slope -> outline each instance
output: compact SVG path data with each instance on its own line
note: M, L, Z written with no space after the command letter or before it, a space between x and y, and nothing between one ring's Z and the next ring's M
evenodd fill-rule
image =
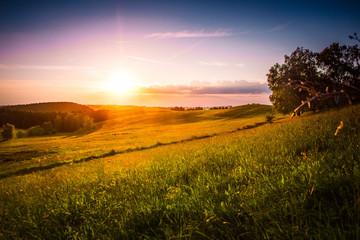
M68 238L87 239L100 238L123 239L172 239L176 238L197 239L357 239L360 233L360 206L358 202L360 190L360 124L359 105L342 109L298 118L256 128L168 146L160 146L154 149L111 156L79 164L69 165L46 171L0 180L0 202L2 209L0 227L4 238ZM341 120L343 127L334 135Z
M122 152L137 149L146 149L150 147L216 135L238 130L247 127L262 123L266 120L264 116L271 107L266 105L266 111L261 115L245 117L244 113L242 118L227 117L220 117L219 114L235 110L233 109L206 111L189 111L182 112L174 111L164 108L152 108L124 106L104 106L104 108L110 111L110 119L102 123L98 123L96 131L84 133L80 132L73 134L60 134L48 136L23 138L0 143L0 176L3 177L13 175L19 173L27 173L37 169L47 169L52 167L91 159L95 159L113 152ZM259 105L250 105L246 108L257 108ZM234 108L239 112L243 108Z

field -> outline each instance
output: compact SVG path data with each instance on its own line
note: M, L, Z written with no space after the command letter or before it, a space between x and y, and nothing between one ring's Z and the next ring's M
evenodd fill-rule
M360 105L345 108L303 115L292 119L277 114L274 123L266 123L265 115L272 110L270 106L258 105L247 105L223 110L178 112L162 108L126 107L109 106L111 113L110 119L97 125L97 129L92 132L14 139L0 143L0 215L0 238L5 239L214 239L360 239ZM338 128L342 120L344 127Z
M79 131L68 135L60 134L47 137L34 137L24 138L2 143L0 147L0 155L2 159L0 167L0 178L5 176L21 174L48 168L59 165L88 160L117 152L146 149L160 145L173 143L211 136L236 130L241 128L264 123L265 119L264 114L273 110L270 106L262 105L247 105L223 111L219 110L205 111L174 111L164 108L151 108L128 106L108 106L111 120L97 125L98 131L84 133Z

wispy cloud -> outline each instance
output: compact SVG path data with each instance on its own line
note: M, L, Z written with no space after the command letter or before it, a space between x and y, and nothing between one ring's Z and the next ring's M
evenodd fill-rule
M146 35L146 38L155 38L159 39L172 38L200 38L217 37L221 37L232 36L233 34L231 30L227 29L219 29L213 32L205 32L204 29L200 29L202 30L190 32L192 31L169 32L155 33L154 33Z
M12 65L0 64L0 69L7 70L80 70L91 70L93 69L89 66L80 66L60 65Z
M194 48L195 48L201 45L204 41L198 41L198 42L177 52L168 58L167 60L171 60L180 56L188 52Z
M246 65L243 63L234 64L225 62L215 61L201 61L197 63L199 64L199 65L215 67L221 67L234 66L242 68Z
M126 55L125 57L132 59L138 60L141 61L154 63L161 64L176 66L180 66L180 65L164 61L161 61L153 59L140 57L134 56L130 56Z
M280 24L278 25L273 28L266 31L267 32L274 32L279 31L285 28L293 22L286 22L288 23Z
M270 91L266 83L253 82L249 82L244 80L240 80L238 81L220 81L215 84L211 84L207 83L203 84L181 85L152 86L139 88L139 91L143 93L154 94L250 94L269 93Z

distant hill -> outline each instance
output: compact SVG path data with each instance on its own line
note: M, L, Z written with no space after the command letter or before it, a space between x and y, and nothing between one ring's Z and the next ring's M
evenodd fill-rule
M71 131L69 130L64 130L64 126L69 125L76 125L79 129L84 121L85 116L92 118L94 122L99 122L108 119L108 111L100 109L99 110L95 110L87 106L71 102L47 102L45 103L38 103L19 105L13 105L0 107L0 126L7 123L13 124L17 128L25 129L42 124L46 122L52 122L52 124L56 126L56 122L63 121L62 127L58 127L58 131Z
M46 112L74 112L91 113L95 110L87 106L71 102L46 102L44 103L34 103L30 104L16 105L4 106L0 108L13 110L24 111Z
M273 108L271 105L253 104L248 104L246 105L239 106L233 107L228 109L215 115L219 116L217 117L234 118L244 118L253 117L266 114L272 112Z

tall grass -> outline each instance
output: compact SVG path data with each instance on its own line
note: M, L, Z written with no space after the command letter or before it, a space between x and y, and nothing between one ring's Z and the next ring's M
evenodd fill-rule
M136 149L145 149L160 143L173 143L185 141L197 137L216 135L225 133L248 126L263 122L265 113L271 110L271 106L253 104L224 110L204 111L188 111L180 112L162 108L128 107L123 107L119 109L110 109L111 119L97 125L97 130L86 134L82 133L59 134L51 136L32 137L17 139L0 143L0 163L6 160L6 164L0 164L0 178L6 176L32 172L33 170L49 168L74 162L81 162L90 158L97 158L105 155L114 150L118 153ZM224 114L227 116L219 116L219 114Z
M224 135L166 146L159 146L155 149L112 156L84 163L64 166L54 169L22 176L15 176L0 180L0 197L1 215L0 226L1 238L50 239L204 239L360 239L360 121L359 106L348 108L300 118ZM334 135L341 120L344 126Z

